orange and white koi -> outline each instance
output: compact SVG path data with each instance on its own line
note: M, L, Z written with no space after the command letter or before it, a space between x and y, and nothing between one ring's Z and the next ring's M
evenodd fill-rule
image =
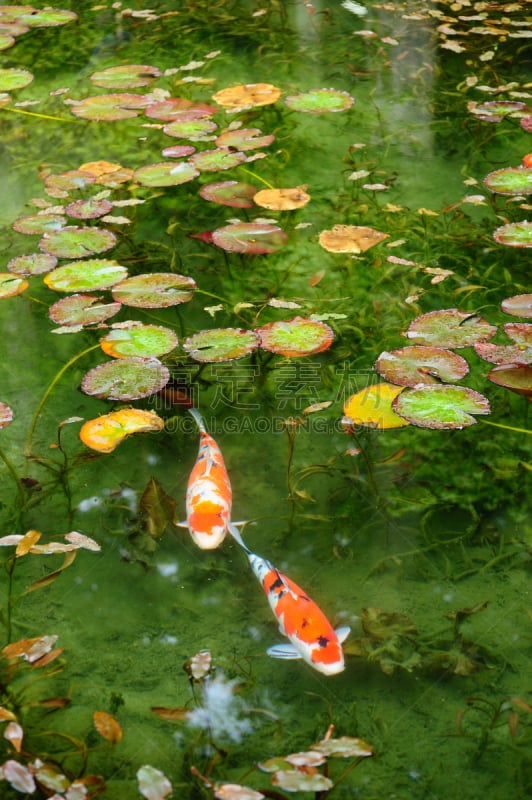
M200 431L200 442L198 455L188 481L186 496L186 521L176 525L188 528L195 543L202 549L216 549L226 537L230 520L232 501L232 490L222 454L219 447L211 435L207 432L200 412L194 408L188 408L189 413L193 416Z
M344 657L341 644L350 633L350 628L346 626L335 630L325 615L313 600L296 584L260 555L255 554L245 545L239 532L233 524L229 523L229 531L245 551L253 571L265 591L271 608L278 621L280 632L289 639L290 644L280 644L269 648L267 652L270 656L282 659L292 659L301 658L318 671L326 675L336 674L344 670Z

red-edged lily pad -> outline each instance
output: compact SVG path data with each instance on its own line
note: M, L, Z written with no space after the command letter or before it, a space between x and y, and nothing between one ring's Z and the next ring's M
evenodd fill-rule
M178 117L185 111L200 111L211 114L219 110L214 106L203 103L199 103L183 98L168 98L168 99L151 104L145 109L144 113L147 117L161 121L169 122Z
M488 343L479 343L474 345L476 353L485 361L498 365L507 365L511 364L520 365L527 365L532 363L532 346L512 345L501 346Z
M56 214L40 214L22 217L14 221L12 225L13 229L19 233L32 235L36 234L41 235L47 232L60 230L66 226L66 217Z
M392 409L392 402L399 393L403 391L404 387L396 386L386 383L381 383L367 387L349 398L344 405L344 416L343 424L347 430L353 425L361 425L382 430L405 426L409 424L406 420L398 416Z
M51 27L63 25L78 18L76 13L68 10L50 8L40 9L36 9L30 6L23 6L15 17L19 22L30 27ZM9 6L3 6L2 8L9 8Z
M275 140L275 136L270 134L263 134L261 130L256 128L238 128L240 129L226 131L219 135L216 139L217 146L226 148L228 147L243 151L256 149L268 146Z
M149 396L159 391L168 383L170 376L168 368L156 358L143 358L134 357L113 360L97 366L89 371L83 378L81 388L87 394L101 399L116 400L127 402Z
M144 96L132 93L118 93L99 95L85 98L70 107L70 111L76 116L95 121L110 121L121 120L136 117L142 109L149 105L150 100Z
M523 116L520 120L520 124L523 129L528 132L532 132L532 115L524 117Z
M465 359L449 350L441 348L426 346L411 346L381 353L375 365L377 372L392 383L404 386L414 387L420 384L433 384L460 380L469 372L469 366Z
M61 197L72 190L80 190L85 188L95 182L95 177L89 171L79 170L68 170L58 174L50 174L45 179L45 186L48 194Z
M496 229L493 234L494 239L499 243L504 245L525 248L532 247L532 222L522 221L504 225Z
M8 49L14 45L16 41L14 37L6 33L0 33L0 50L4 50Z
M143 308L159 308L172 306L191 300L197 285L193 278L172 273L152 273L131 277L114 286L112 292L114 299L128 306Z
M217 124L206 116L206 112L184 112L179 118L175 119L164 126L163 131L168 136L196 141L201 140L217 129Z
M120 302L101 303L98 296L84 294L75 294L59 300L49 308L49 317L59 325L72 326L81 326L99 324L118 313L121 308Z
M249 354L259 346L259 336L253 331L227 328L229 329L214 329L202 331L187 338L183 343L183 349L194 359L201 362L214 362L227 361L241 358Z
M457 309L444 309L423 314L412 321L405 335L417 343L424 345L433 345L439 347L460 348L470 346L478 342L487 340L493 337L497 331L496 327L474 313L462 312Z
M232 180L207 184L201 187L199 193L202 198L212 202L231 207L242 208L251 208L254 204L252 199L256 192L256 188L248 184Z
M10 272L5 273L0 273L0 299L3 299L15 296L25 291L29 285L28 281L22 277L16 276Z
M7 92L25 87L32 82L34 77L31 72L23 69L11 68L4 69L0 69L0 92Z
M532 400L532 367L528 365L511 364L509 365L503 365L494 367L487 376L489 380L498 385L511 390Z
M25 276L43 274L48 272L56 266L57 262L57 258L47 254L36 253L32 254L16 256L9 261L6 268L11 272L18 275Z
M278 226L267 223L251 222L253 223L236 223L219 228L212 232L212 240L214 244L230 252L253 254L267 254L277 252L288 240L288 235Z
M44 252L62 258L81 258L103 252L113 247L116 243L116 238L111 231L94 227L83 227L69 226L57 231L46 232L39 243L39 248Z
M260 338L260 346L268 351L288 357L296 357L310 355L327 350L334 340L334 331L325 323L320 321L298 317L289 320L272 322L255 329Z
M150 325L144 325L139 322L132 322L128 324L122 323L114 328L100 340L101 349L108 355L115 358L122 358L134 356L147 357L157 357L171 352L178 344L178 339L175 333L170 329L162 326Z
M274 103L278 100L281 95L281 90L273 85L266 83L257 83L253 84L241 84L226 88L219 91L213 95L213 100L228 111L233 112Z
M514 101L489 101L482 103L472 102L468 104L468 110L481 120L496 123L500 123L506 116L525 116L530 112L526 103Z
M96 85L108 89L127 89L149 85L161 75L161 72L156 66L136 65L123 65L111 67L95 72L90 76L90 80Z
M112 203L105 199L99 199L91 198L86 200L78 200L68 205L65 210L69 216L78 219L88 219L97 218L109 214L113 207Z
M78 292L107 289L123 280L127 277L127 268L113 260L103 259L94 259L85 261L75 261L56 268L47 274L44 279L44 283L51 289L61 292Z
M496 193L512 195L524 195L532 193L532 168L522 167L509 167L496 170L486 175L483 181L487 188Z
M191 145L171 145L173 146L165 147L162 151L162 155L166 158L181 158L190 155L195 152L196 148Z
M292 110L311 113L320 113L337 112L345 110L351 107L354 103L354 99L349 93L339 90L327 88L321 88L285 97L285 104Z
M131 180L133 175L133 170L122 166L123 165L103 160L99 160L94 162L86 162L80 166L80 171L87 173L94 179L94 183L108 187L113 188Z
M233 151L227 148L219 148L201 151L192 155L189 160L198 169L203 172L212 172L221 171L235 167L244 162L246 158L245 154L239 151Z
M414 425L433 429L459 429L477 423L474 414L490 414L490 408L488 399L479 393L469 388L451 385L428 385L421 388L405 390L393 401L392 407L395 412Z
M134 433L158 431L163 430L164 422L155 412L138 409L128 408L109 413L85 422L80 431L80 439L85 445L98 452L105 453L110 453L128 436Z
M501 307L504 312L518 317L528 318L532 317L532 294L522 294L509 297L504 299L501 304Z
M13 418L13 411L8 405L4 403L0 403L0 428L3 428L10 424Z
M155 187L179 185L192 180L200 174L198 170L189 162L162 162L138 168L134 174L134 180L142 185Z

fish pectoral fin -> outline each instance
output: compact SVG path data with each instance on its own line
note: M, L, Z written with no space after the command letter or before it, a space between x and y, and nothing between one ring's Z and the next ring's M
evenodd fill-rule
M173 525L176 527L184 528L188 528L189 527L187 522L186 520L184 521L179 522L177 521L173 521Z
M348 626L341 626L343 627L338 627L335 631L335 632L340 643L343 643L347 638L350 632L351 632L351 628Z
M272 657L285 660L290 660L301 659L302 657L298 650L290 643L280 643L267 649L267 654Z

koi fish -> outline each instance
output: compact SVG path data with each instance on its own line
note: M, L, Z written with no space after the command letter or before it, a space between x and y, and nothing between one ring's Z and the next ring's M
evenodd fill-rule
M265 591L271 608L279 623L279 631L290 640L290 644L283 643L269 648L267 652L270 656L282 659L294 659L301 658L318 671L326 675L331 675L343 671L345 665L341 644L347 637L351 629L346 626L335 630L325 615L313 600L296 584L265 559L254 553L245 545L239 532L233 524L229 523L229 532L245 551L253 571Z
M198 455L188 481L186 496L186 521L174 523L181 527L187 527L195 543L202 549L213 549L219 546L227 535L231 512L232 494L229 478L220 449L215 441L206 430L203 420L199 411L194 408L188 408L189 413L193 416L200 431L200 442Z

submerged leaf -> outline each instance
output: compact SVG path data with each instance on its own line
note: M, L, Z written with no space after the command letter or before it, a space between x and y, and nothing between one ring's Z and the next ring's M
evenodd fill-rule
M333 781L329 778L316 771L293 769L294 770L281 770L275 773L272 777L272 784L288 791L293 792L303 791L306 792L320 792L330 790L334 785Z
M123 733L120 725L116 719L110 714L100 711L95 711L93 714L93 719L94 725L102 737L113 744L117 744L121 741Z
M140 500L140 510L145 518L145 523L149 534L153 539L158 540L175 517L176 507L176 501L166 493L157 479L152 477L146 486Z
M164 427L164 421L154 412L138 409L126 408L106 414L94 419L85 422L80 431L80 439L85 445L98 452L105 453L110 453L128 436L134 433L141 432L161 431Z
M337 112L345 110L351 107L355 101L351 95L344 91L326 88L322 88L285 97L285 103L290 109L301 112L320 113Z
M137 772L138 788L141 795L148 800L165 800L173 791L171 783L162 772L150 765L143 765Z
M10 424L13 418L13 412L11 408L7 404L0 402L0 430Z

